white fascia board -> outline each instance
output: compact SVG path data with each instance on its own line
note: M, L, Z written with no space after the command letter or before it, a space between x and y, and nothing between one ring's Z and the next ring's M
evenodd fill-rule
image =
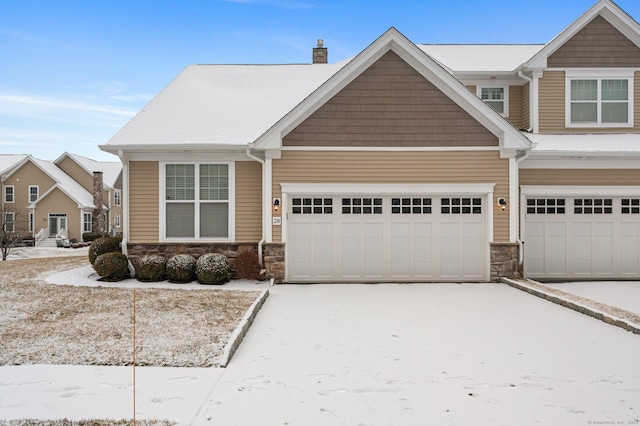
M7 179L13 175L15 173L25 164L33 159L33 157L29 154L16 164L10 166L10 172L5 175L3 175L3 179ZM42 170L34 161L31 162L37 167ZM57 182L58 181L50 176L51 177L53 181ZM48 175L48 173L47 173L43 170L44 173Z
M124 153L136 152L141 153L172 152L170 153L183 152L201 153L214 152L245 152L250 143L242 144L218 144L196 143L176 143L166 144L160 143L158 144L136 144L116 145L106 144L97 146L103 151L118 155L121 150Z
M218 152L210 151L201 151L163 152L156 152L152 153L148 152L128 152L126 157L128 161L181 161L185 162L202 161L221 161L225 162L236 161L253 161L246 156L246 149L241 151L231 152L222 151Z
M601 0L592 7L555 37L528 61L523 65L527 69L543 69L547 68L547 58L556 51L597 16L600 15L604 18L635 44L640 47L640 25L610 0Z
M327 195L340 194L365 194L384 195L407 194L488 194L494 192L495 183L463 184L345 184L303 183L281 183L282 194L323 194Z
M578 186L576 185L566 186L530 185L521 185L520 188L522 196L640 196L640 186Z

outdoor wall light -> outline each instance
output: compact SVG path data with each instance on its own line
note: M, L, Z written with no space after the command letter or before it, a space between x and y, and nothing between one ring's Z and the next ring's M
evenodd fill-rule
M277 213L280 207L281 203L279 198L274 198L273 201L274 211Z
M504 198L499 198L498 200L498 204L501 208L504 211L506 207L507 203L506 199Z

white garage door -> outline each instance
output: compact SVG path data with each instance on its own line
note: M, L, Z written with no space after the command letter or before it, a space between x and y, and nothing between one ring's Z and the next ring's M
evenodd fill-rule
M640 274L640 197L584 196L565 197L561 196L546 197L538 196L526 197L525 216L525 273L527 277L544 279L629 278L637 278Z
M292 194L288 196L286 234L287 282L330 282L349 281L353 282L406 281L478 281L487 279L487 254L488 248L485 198L477 196L431 196L427 194L392 195L388 196L354 195L315 196L311 194Z

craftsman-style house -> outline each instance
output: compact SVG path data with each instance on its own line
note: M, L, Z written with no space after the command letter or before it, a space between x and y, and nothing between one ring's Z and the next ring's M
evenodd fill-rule
M310 65L190 65L101 149L119 155L124 165L124 246L131 257L156 250L164 253L218 251L232 254L245 245L258 250L270 277L286 282L486 281L521 271L527 276L547 279L640 278L640 83L640 25L610 0L601 0L545 45L416 45L392 27L351 60L329 64L326 49L319 42Z

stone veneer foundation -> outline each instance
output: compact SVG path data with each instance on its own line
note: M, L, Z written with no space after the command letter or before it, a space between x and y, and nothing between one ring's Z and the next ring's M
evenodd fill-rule
M493 281L498 280L503 277L516 277L521 276L519 261L519 243L490 243L491 280Z
M128 244L128 252L130 260L134 260L140 256L150 254L159 254L168 258L176 254L189 254L198 257L203 254L216 252L227 256L232 262L239 252L247 249L257 251L257 243L246 242L248 243L192 243L186 244L182 243L134 244ZM519 243L491 243L490 257L491 265L491 280L495 281L503 277L514 277L521 276L519 269ZM266 279L273 279L277 282L283 282L285 270L285 243L264 243L263 248L263 260Z
M220 253L229 258L232 263L240 251L245 250L252 250L257 252L257 247L258 243L244 242L239 243L139 243L129 243L127 247L129 259L133 262L137 258L144 255L156 254L164 256L167 258L177 254L189 254L197 258L201 255L208 253ZM269 279L273 278L280 283L284 278L284 244L265 244L263 248L263 254L264 268L266 269L265 278Z

